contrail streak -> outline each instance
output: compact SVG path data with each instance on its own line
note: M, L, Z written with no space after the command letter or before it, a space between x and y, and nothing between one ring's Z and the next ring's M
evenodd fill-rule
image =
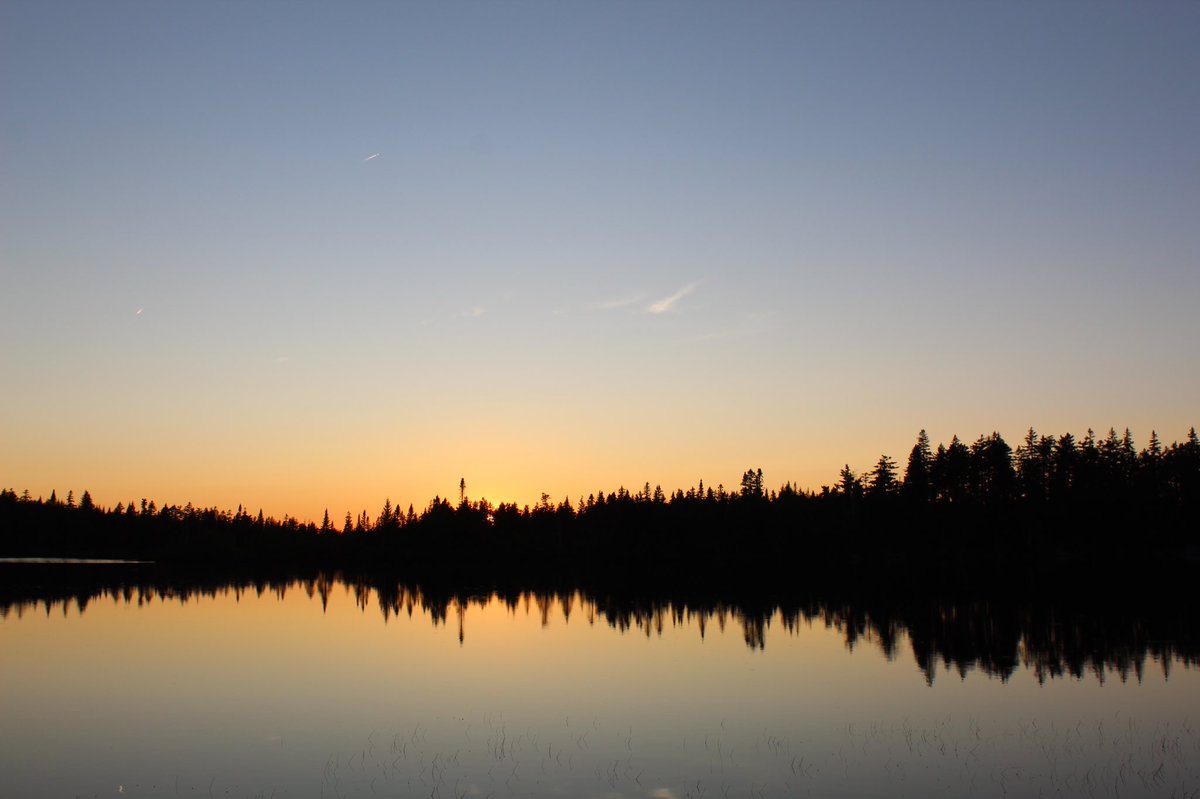
M673 310L677 302L681 299L694 291L699 286L699 280L685 286L670 296L651 304L647 310L651 313L658 314L665 313Z

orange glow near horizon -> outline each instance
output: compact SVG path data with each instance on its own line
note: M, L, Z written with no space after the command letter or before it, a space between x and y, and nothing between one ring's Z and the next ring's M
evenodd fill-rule
M301 441L260 437L249 443L211 437L176 438L174 446L107 449L115 442L106 439L87 451L55 447L35 449L32 436L8 453L22 452L20 468L7 470L2 487L47 498L53 489L60 500L89 491L95 504L108 507L145 498L159 505L192 505L234 511L240 504L248 513L320 522L325 511L339 528L346 513L376 518L386 501L404 510L411 504L418 513L437 495L457 504L460 479L465 479L468 500L535 506L544 491L555 505L568 498L573 505L599 491L611 493L622 487L636 494L647 482L669 493L699 485L735 491L746 468L762 468L768 488L775 490L787 482L813 492L836 482L843 463L861 474L871 469L882 452L891 455L902 472L917 433L890 436L881 430L869 430L857 440L838 440L832 435L805 437L784 431L774 440L754 428L696 437L676 426L656 431L644 426L636 435L605 436L602 431L570 436L562 428L524 439L514 432L484 438L480 422L450 437L418 432L412 436L362 437L363 449L317 440L324 450ZM949 440L956 430L929 430L934 447ZM1011 446L1018 445L1025 429L1001 431ZM1158 431L1165 444L1183 439L1186 429L1178 435ZM980 434L960 432L968 443ZM747 445L738 444L737 435L746 435ZM1149 431L1135 442L1143 447ZM1042 432L1067 432L1046 427Z

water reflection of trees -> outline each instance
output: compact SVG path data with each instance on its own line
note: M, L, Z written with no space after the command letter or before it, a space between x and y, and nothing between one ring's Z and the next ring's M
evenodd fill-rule
M471 589L416 585L389 579L321 572L304 576L247 577L234 580L145 576L130 568L95 569L84 566L54 578L10 579L21 572L8 568L0 588L0 619L34 613L83 614L96 601L111 601L140 607L157 603L188 604L216 598L271 597L281 600L298 590L327 610L332 596L342 592L363 612L379 612L385 624L397 617L426 616L434 626L456 625L460 641L469 639L469 615L497 602L511 613L534 617L542 624L604 624L620 633L658 637L671 630L693 630L702 637L737 627L749 648L764 649L772 632L793 636L814 625L838 631L850 650L868 644L892 661L902 660L907 648L929 684L945 672L964 678L973 671L1004 680L1027 668L1040 681L1066 677L1141 681L1148 668L1159 669L1168 677L1173 666L1200 666L1200 633L1189 607L1170 600L1156 605L1145 598L1099 603L1064 597L995 600L930 598L797 596L766 601L759 597L650 596L569 589L526 590L514 587Z

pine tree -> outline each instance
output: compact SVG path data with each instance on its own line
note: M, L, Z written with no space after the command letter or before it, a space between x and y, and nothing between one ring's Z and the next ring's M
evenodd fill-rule
M860 480L847 463L840 472L840 478L836 488L839 493L850 498L856 498L861 495L862 484Z
M875 468L869 473L867 492L870 496L877 498L890 496L896 492L898 486L896 478L897 471L895 462L888 455L884 454L880 458Z
M965 501L969 493L971 462L971 454L969 448L954 434L948 448L939 445L931 472L937 477L932 487L935 495L939 500L954 503Z
M1146 448L1142 451L1141 455L1142 461L1156 462L1161 458L1163 452L1161 442L1155 430L1152 430L1149 441Z
M740 495L744 498L760 498L764 496L764 480L761 468L755 469L749 469L743 474L741 482Z
M1059 438L1055 448L1054 457L1051 467L1051 498L1057 501L1065 500L1074 492L1078 475L1079 450L1072 434L1067 433Z
M1036 502L1043 501L1046 497L1048 461L1044 456L1045 450L1042 444L1043 438L1039 439L1031 425L1022 444L1018 446L1016 453L1018 487L1019 494L1025 501Z
M910 453L905 472L902 490L904 495L917 502L926 502L930 497L930 467L932 458L929 439L926 432L923 428L919 433L917 441Z

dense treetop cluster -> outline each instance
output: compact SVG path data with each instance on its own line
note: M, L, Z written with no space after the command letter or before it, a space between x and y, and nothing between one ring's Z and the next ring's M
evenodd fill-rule
M461 480L456 504L437 496L420 511L400 508L387 501L374 519L364 510L334 523L327 512L319 523L211 508L165 505L142 499L102 509L88 494L33 498L10 489L0 490L0 555L116 556L161 559L304 560L352 557L418 563L453 558L464 562L619 565L633 553L645 560L695 564L703 560L747 567L753 557L786 557L806 551L936 552L943 560L949 549L975 551L999 545L958 535L957 527L1006 524L1022 532L1008 546L1045 549L1049 538L1074 548L1092 532L1091 541L1111 539L1119 525L1144 522L1168 530L1157 538L1174 547L1196 544L1186 530L1200 503L1200 442L1193 427L1183 442L1164 446L1155 434L1138 450L1129 431L1082 437L1039 435L1031 428L1015 450L996 432L967 444L956 437L934 448L922 430L902 470L887 454L865 475L843 467L836 483L813 491L787 484L769 490L761 469L747 469L736 489L703 484L669 493L647 483L634 493L624 488L555 502L546 494L532 507L470 499Z

